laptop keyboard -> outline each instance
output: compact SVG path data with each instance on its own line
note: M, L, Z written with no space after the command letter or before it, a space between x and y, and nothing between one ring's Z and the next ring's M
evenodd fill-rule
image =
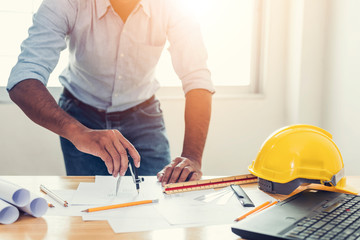
M356 239L360 239L360 196L350 195L346 195L346 197L340 201L330 206L324 208L321 213L310 218L306 218L297 223L295 228L294 228L284 236L290 239L307 239L311 240L316 239L326 240L329 239L340 240L345 239L349 240Z

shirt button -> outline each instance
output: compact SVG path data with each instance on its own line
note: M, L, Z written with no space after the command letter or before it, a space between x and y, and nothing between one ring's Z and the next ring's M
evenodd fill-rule
M120 95L117 93L115 93L114 96L117 97Z
M119 81L121 78L122 80L122 76L118 76Z
M119 55L122 57L124 57L124 54L122 53Z

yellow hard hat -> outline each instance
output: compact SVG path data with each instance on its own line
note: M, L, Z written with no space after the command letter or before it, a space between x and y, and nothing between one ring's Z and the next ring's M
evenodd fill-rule
M262 190L273 193L286 194L293 192L296 188L304 183L314 183L332 187L336 190L347 193L357 194L356 190L346 184L346 178L344 172L344 166L342 157L338 148L333 141L330 133L318 127L310 125L293 125L283 128L270 135L263 144L256 158L248 168L251 173L259 178L259 186Z

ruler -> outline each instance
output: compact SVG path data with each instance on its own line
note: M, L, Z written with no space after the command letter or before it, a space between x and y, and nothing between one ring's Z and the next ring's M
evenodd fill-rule
M225 187L234 184L242 184L253 183L258 181L257 177L251 174L244 174L246 175L242 175L227 177L218 178L193 181L178 183L166 184L164 187L164 193L168 194L179 193L183 192L201 190L219 188Z

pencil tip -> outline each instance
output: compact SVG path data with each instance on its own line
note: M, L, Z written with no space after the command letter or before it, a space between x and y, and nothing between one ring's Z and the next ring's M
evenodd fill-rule
M82 212L88 212L88 209L84 210L80 211Z

